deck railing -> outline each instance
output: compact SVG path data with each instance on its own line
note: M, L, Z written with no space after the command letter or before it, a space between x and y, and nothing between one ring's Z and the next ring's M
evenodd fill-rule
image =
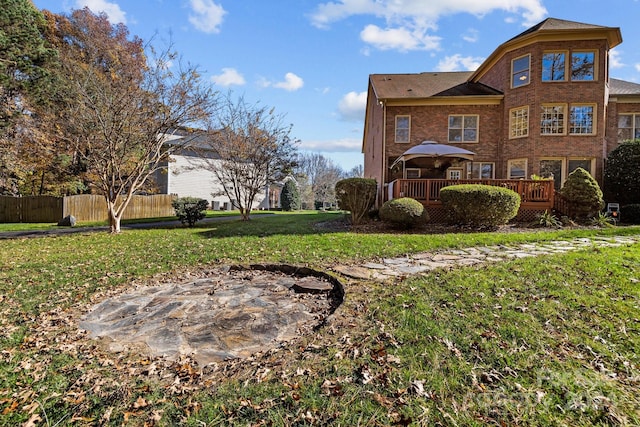
M386 196L386 200L402 197L411 197L421 202L426 206L441 206L440 196L440 190L445 187L460 184L479 184L497 186L511 189L521 196L521 208L533 208L538 210L553 209L554 205L554 188L552 180L520 180L498 179L453 180L447 179L398 179L388 184L388 190Z

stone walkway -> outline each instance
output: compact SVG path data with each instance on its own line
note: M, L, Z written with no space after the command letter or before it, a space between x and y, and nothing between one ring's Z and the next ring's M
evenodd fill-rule
M399 257L382 259L378 262L368 262L359 266L343 265L333 267L333 271L352 279L383 281L389 279L425 273L435 269L442 268L446 269L461 266L468 266L512 259L560 253L592 247L610 247L634 244L640 242L640 235L634 236L622 236L581 238L534 243L477 247L454 250L420 253Z

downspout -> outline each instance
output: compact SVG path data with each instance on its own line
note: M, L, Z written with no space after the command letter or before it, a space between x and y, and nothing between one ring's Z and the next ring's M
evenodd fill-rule
M383 110L383 119L382 123L383 127L382 132L382 149L381 164L382 178L381 189L380 193L381 197L379 201L380 202L378 206L381 206L384 201L385 197L385 189L384 185L387 181L386 155L386 115L387 115L385 102L381 99L379 102Z

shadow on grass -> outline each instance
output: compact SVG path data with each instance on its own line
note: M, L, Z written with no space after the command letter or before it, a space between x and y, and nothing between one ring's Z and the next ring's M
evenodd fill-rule
M345 215L340 212L334 212L328 213L322 212L310 211L297 213L276 215L271 214L263 215L253 215L249 221L243 221L237 218L228 218L224 221L212 222L197 224L196 227L207 228L207 230L197 233L203 238L219 238L244 236L263 237L279 235L300 235L323 234L328 232L321 227L315 226L319 223L342 220Z

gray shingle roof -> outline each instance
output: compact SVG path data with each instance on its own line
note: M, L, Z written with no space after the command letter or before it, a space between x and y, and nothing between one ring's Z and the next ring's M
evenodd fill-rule
M376 74L370 75L370 80L378 99L421 99L436 96L465 96L500 95L500 92L485 85L467 81L472 72L427 72L415 74Z
M610 80L610 95L640 95L640 84L626 81L612 78Z

